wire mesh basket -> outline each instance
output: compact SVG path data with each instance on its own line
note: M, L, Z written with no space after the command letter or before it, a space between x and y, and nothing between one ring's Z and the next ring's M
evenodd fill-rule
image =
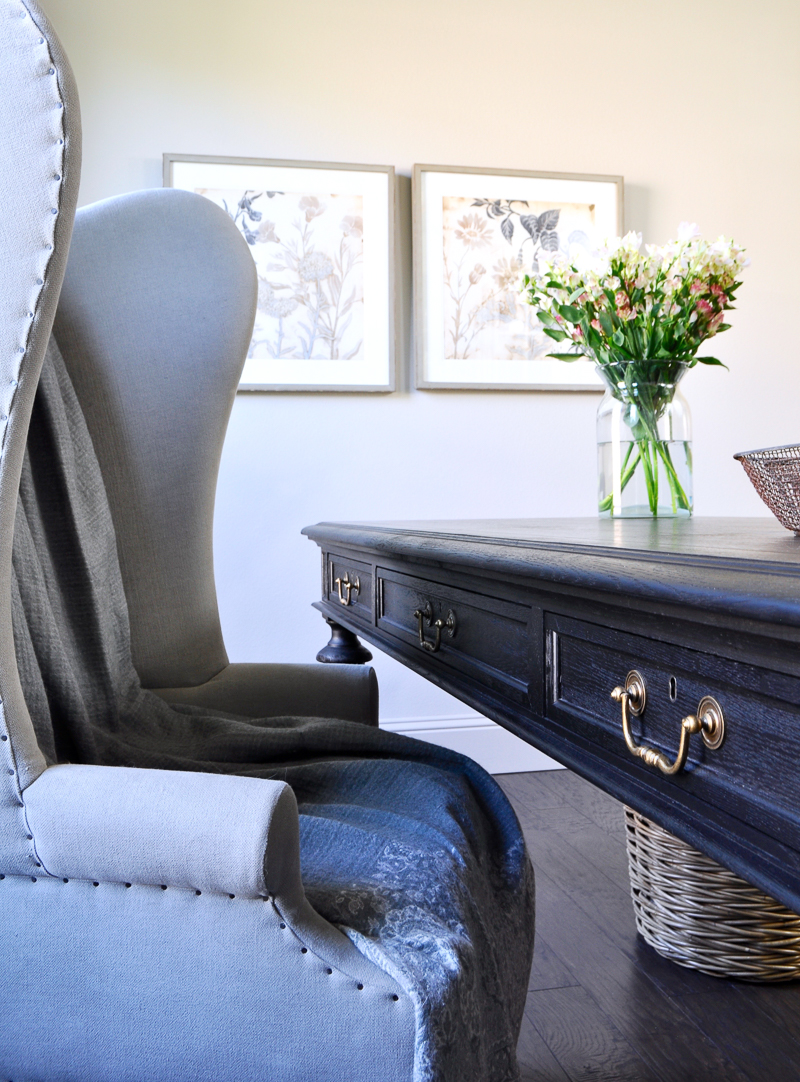
M786 528L800 535L800 444L737 453L734 458L741 463L759 495L781 524Z
M632 898L638 932L658 953L682 965L715 976L755 981L786 981L800 977L800 916L633 810L625 806L626 837Z

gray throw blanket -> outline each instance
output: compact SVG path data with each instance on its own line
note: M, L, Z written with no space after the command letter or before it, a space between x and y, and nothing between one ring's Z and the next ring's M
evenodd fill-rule
M173 707L141 687L131 661L129 626L112 522L98 465L84 419L56 345L51 340L34 409L19 497L14 538L14 631L20 674L40 746L49 763L72 762L227 773L284 780L293 787L300 809L302 874L309 902L407 990L416 1004L415 1082L511 1082L519 1077L514 1048L526 994L534 927L533 876L516 816L493 779L471 760L435 746L347 721L298 717L251 720L190 707Z

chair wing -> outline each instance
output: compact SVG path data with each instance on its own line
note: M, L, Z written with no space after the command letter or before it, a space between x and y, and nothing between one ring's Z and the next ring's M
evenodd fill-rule
M100 464L116 529L121 568L130 612L133 660L145 687L170 687L202 684L228 664L218 617L213 568L212 537L215 488L224 435L253 326L257 288L255 267L246 243L225 212L201 196L172 188L137 192L88 206L78 212L54 332L82 407Z

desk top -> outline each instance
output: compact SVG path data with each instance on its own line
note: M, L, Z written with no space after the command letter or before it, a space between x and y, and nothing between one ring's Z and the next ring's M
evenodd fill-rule
M522 548L558 548L571 551L605 551L607 555L647 555L707 558L711 560L732 559L785 564L800 571L800 538L769 517L736 518L732 517L669 519L605 519L593 518L422 520L340 523L322 523L302 531L315 538L328 527L357 535L415 535L432 539L468 541L472 543L503 543Z
M595 517L567 519L456 520L320 523L302 532L323 546L344 546L416 561L441 563L604 591L608 589L767 622L800 627L800 539L771 518L603 519Z

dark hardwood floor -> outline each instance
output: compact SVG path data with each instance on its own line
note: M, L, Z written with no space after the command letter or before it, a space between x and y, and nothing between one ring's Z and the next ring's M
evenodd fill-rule
M619 802L565 769L537 773L501 775L497 778L518 812L536 871L537 909L535 954L519 1048L523 1082L690 1082L720 1079L732 1082L800 1082L800 983L759 985L710 978L662 959L637 936L629 893L622 807Z

